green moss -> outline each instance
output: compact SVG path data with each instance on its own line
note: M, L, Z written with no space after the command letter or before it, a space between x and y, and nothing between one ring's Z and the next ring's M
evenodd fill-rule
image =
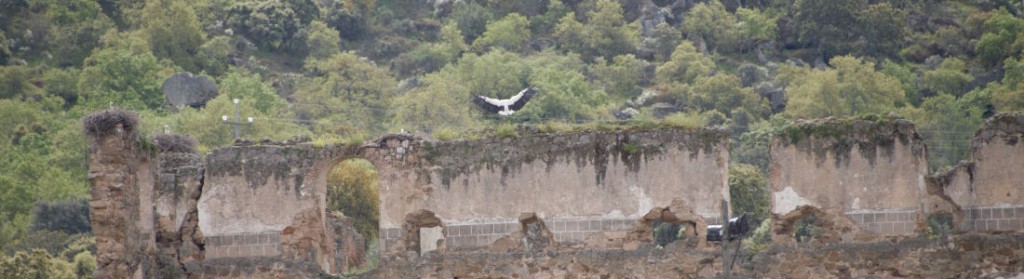
M628 143L623 146L622 151L627 153L630 154L635 154L639 152L639 148L637 144L633 143Z
M864 115L860 116L840 119L833 118L814 120L802 123L791 124L780 127L773 133L786 145L795 145L798 149L807 150L814 153L821 163L831 153L835 159L837 167L843 163L849 163L850 154L855 146L859 149L861 153L872 165L876 163L878 151L881 150L883 155L891 157L896 139L900 140L904 145L912 145L912 151L917 155L921 154L923 147L919 140L911 144L911 139L919 139L911 124L894 116Z

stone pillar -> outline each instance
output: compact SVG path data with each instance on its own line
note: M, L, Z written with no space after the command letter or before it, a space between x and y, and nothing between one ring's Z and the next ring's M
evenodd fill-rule
M89 176L91 187L90 214L97 247L97 262L95 278L146 278L147 270L155 267L152 257L155 246L153 231L153 220L152 193L155 177L151 158L154 150L148 150L139 144L139 138L135 132L124 128L123 124L116 124L113 131L93 137L90 145Z

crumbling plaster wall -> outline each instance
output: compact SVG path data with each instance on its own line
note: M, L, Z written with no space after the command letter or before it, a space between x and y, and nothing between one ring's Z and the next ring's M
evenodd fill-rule
M988 119L976 133L972 141L972 150L970 160L934 177L935 183L939 185L950 200L959 206L963 212L956 221L960 229L966 231L1024 231L1024 142L1024 114L1000 114Z
M327 229L326 212L326 176L332 166L343 156L344 148L315 148L306 143L281 144L277 143L253 144L244 142L235 146L214 150L206 156L206 172L203 193L198 202L198 225L207 240L206 258L259 257L271 257L317 263L325 272L330 272L335 252L334 242Z
M799 123L787 128L772 139L770 147L770 181L772 193L772 211L776 221L791 222L781 218L803 206L811 206L827 212L844 215L867 231L882 234L908 234L914 232L919 215L928 203L925 178L928 174L927 156L923 141L909 121L898 119L847 119L841 120L830 118Z
M517 138L488 138L475 141L429 142L407 135L389 135L362 149L361 154L375 164L380 174L381 226L385 240L405 237L403 227L408 213L426 209L440 218L448 229L445 234L449 236L472 236L471 243L457 243L466 239L448 238L448 246L483 246L519 228L517 218L523 213L532 212L545 219L555 232L557 241L583 241L588 234L610 230L626 230L654 208L669 206L674 199L680 199L699 216L710 219L720 215L720 202L729 198L727 180L728 163L727 132L715 128L694 131L672 130L580 132L563 134L537 133L521 130ZM394 242L384 241L386 253L413 249L408 247L392 250Z

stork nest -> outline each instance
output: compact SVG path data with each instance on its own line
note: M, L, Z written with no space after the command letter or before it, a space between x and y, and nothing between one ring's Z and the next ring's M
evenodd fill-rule
M153 139L157 145L160 153L196 153L196 140L186 135L172 134L161 134L153 137Z
M138 127L140 120L138 115L134 112L116 108L96 112L82 118L83 127L85 134L95 139L102 138L116 133L119 125L125 135L130 135L137 134Z

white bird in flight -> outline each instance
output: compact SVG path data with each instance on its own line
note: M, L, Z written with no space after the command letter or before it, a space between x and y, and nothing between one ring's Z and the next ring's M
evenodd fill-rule
M502 116L510 116L525 105L537 91L535 88L529 87L524 89L515 95L507 99L495 99L478 95L474 97L473 102L485 110L492 113L496 113Z

